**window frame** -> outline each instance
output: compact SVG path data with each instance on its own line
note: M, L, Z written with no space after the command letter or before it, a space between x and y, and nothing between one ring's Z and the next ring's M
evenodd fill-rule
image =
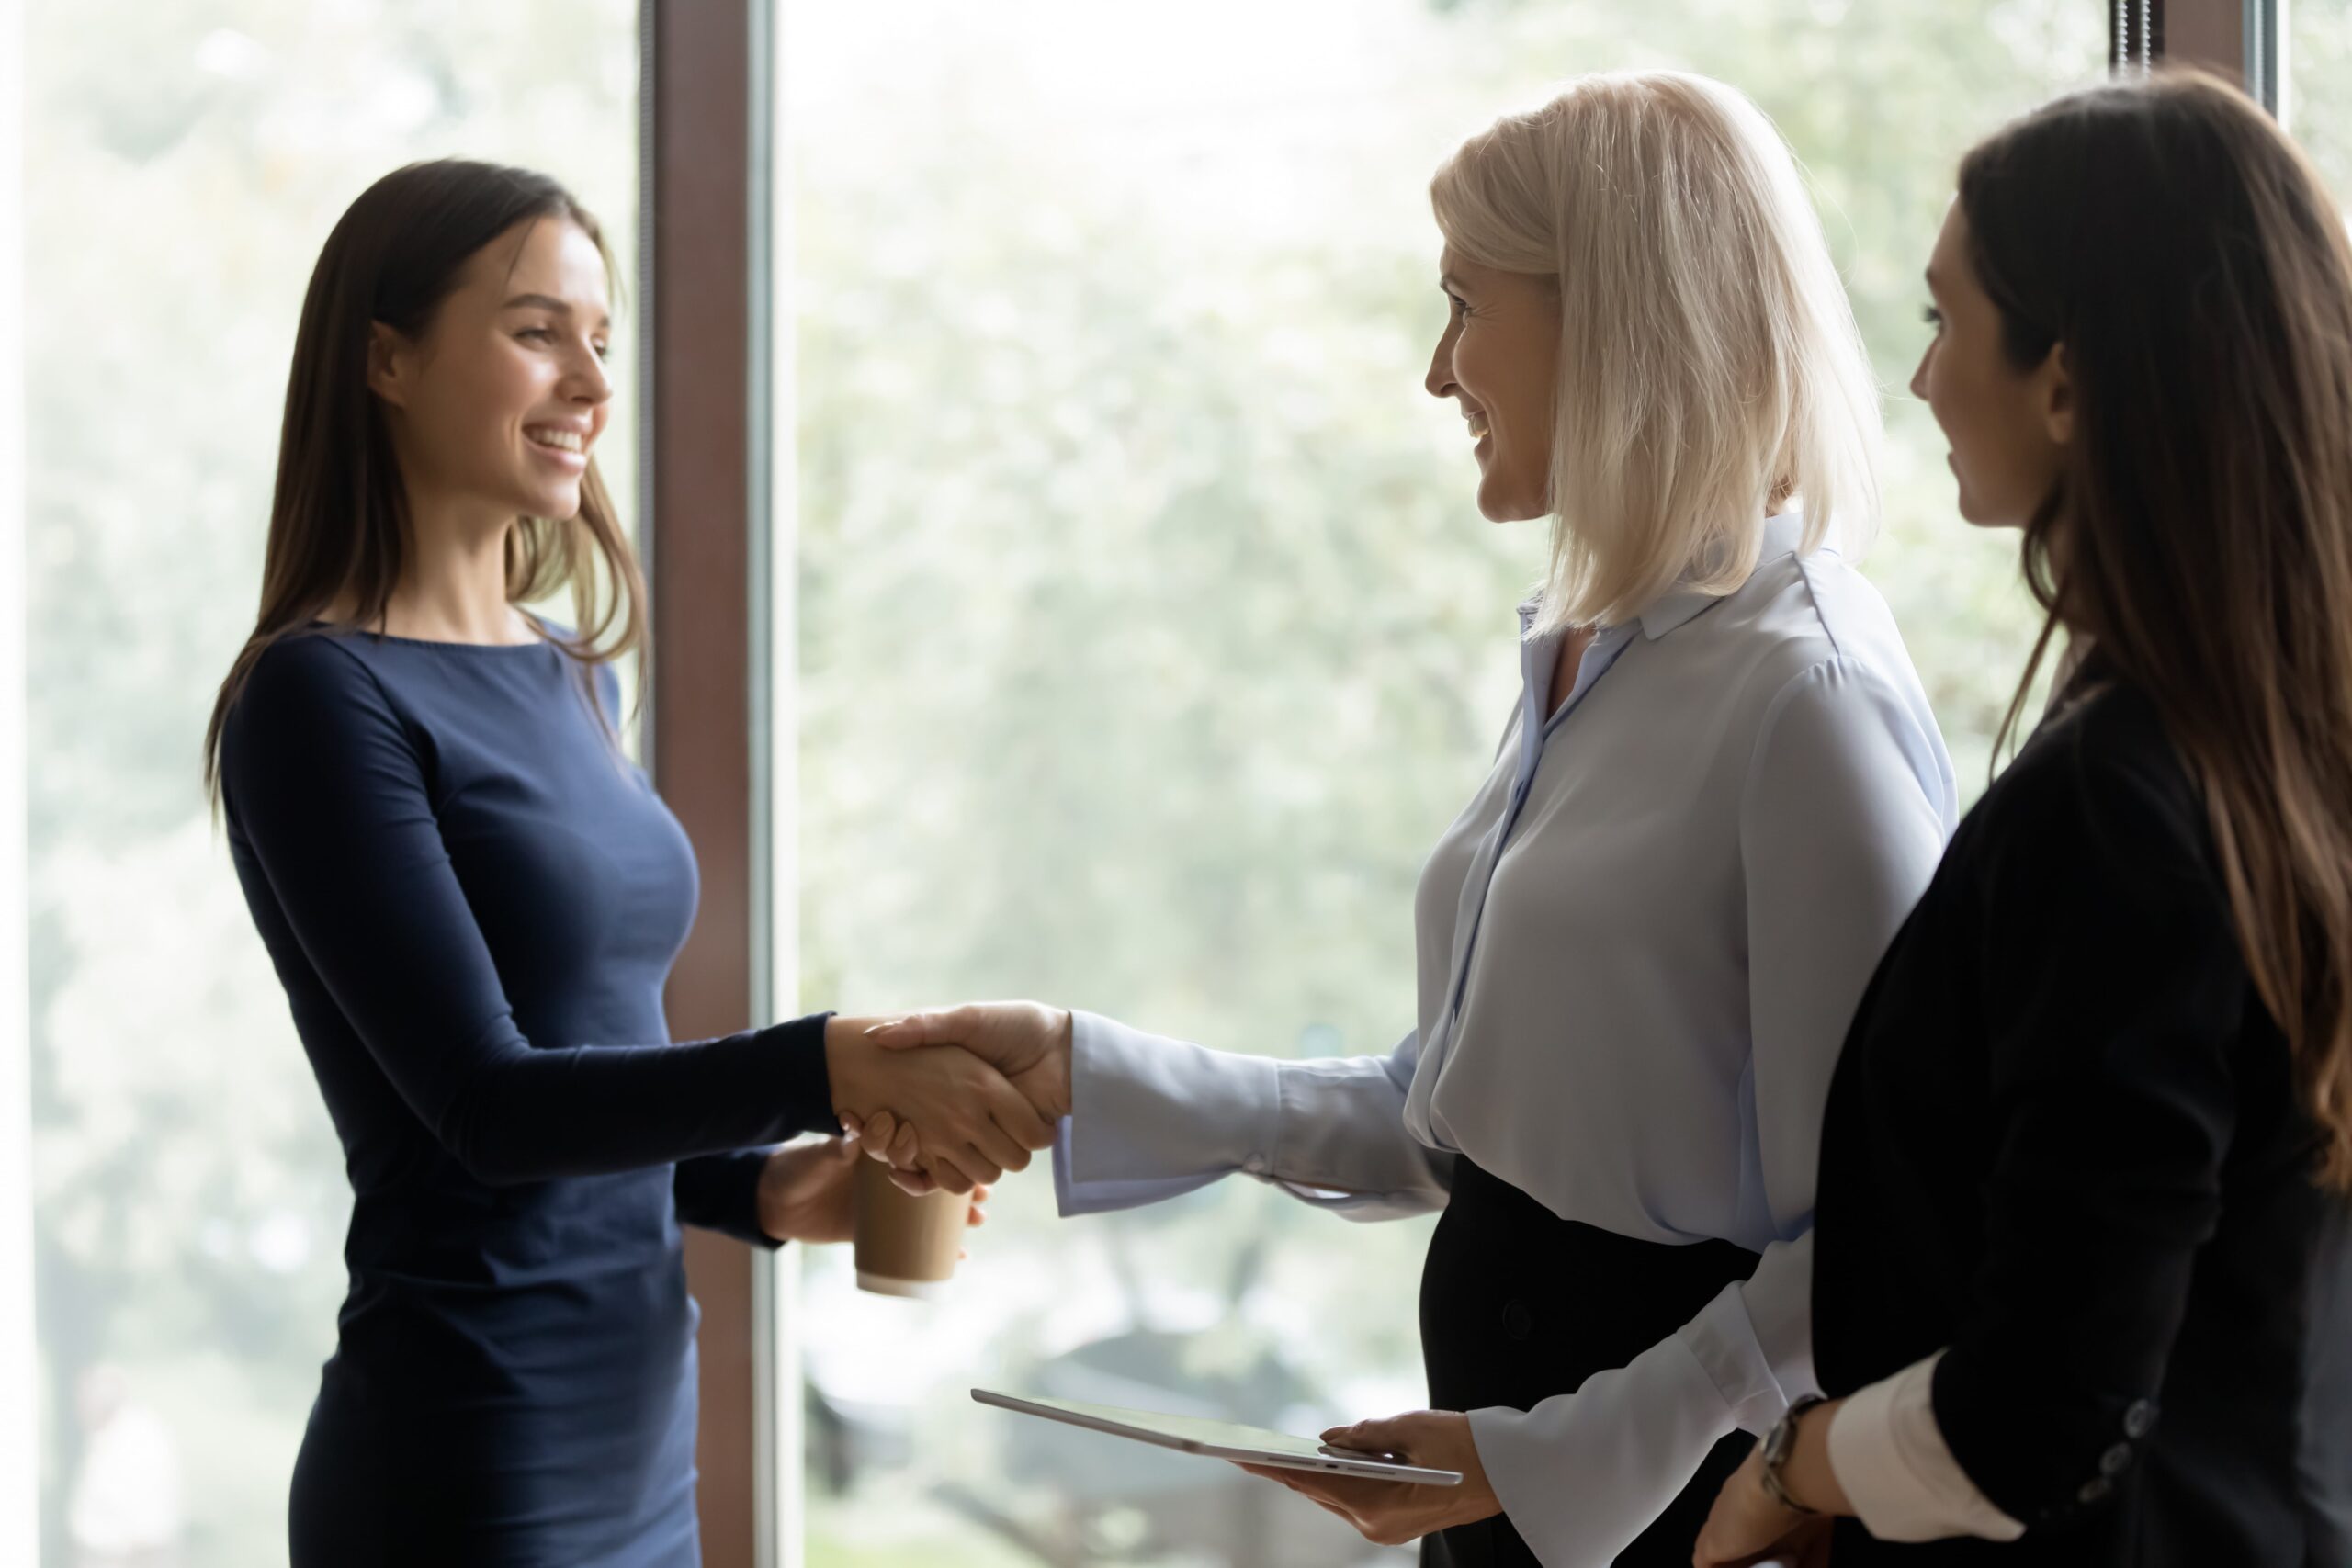
M2288 118L2286 41L2288 0L2141 0L2153 7L2156 58L2205 66L2235 80L2284 124ZM2120 7L2110 8L2110 33L2123 18ZM2109 57L2120 60L2119 39Z
M697 919L670 978L664 1000L673 1038L705 1038L768 1020L796 988L774 974L775 880L768 846L782 803L770 773L776 737L769 667L770 501L768 91L774 11L767 0L644 0L640 12L640 451L638 511L652 615L642 748L650 773L693 842L703 877ZM777 1295L789 1292L790 1265L731 1239L688 1229L684 1243L688 1286L700 1305L697 1460L703 1560L713 1568L765 1568L798 1561L797 1531L785 1530L798 1471L797 1372L778 1335Z
M28 884L27 756L26 547L25 288L24 264L27 21L23 0L0 0L0 105L10 106L0 117L0 887L17 890L0 905L0 1388L17 1394L0 1401L0 1560L35 1562L40 1541L37 1348L33 1286L28 916L22 892Z

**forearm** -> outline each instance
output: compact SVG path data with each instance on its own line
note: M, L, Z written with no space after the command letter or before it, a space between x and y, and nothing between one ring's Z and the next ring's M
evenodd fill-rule
M1422 1210L1443 1202L1443 1157L1413 1143L1401 1123L1402 1094L1391 1059L1367 1058L1295 1063L1219 1051L1141 1032L1098 1015L1076 1014L1070 1070L1071 1114L1059 1130L1056 1152L1057 1190L1064 1214L1100 1212L1165 1200L1236 1172L1283 1183L1300 1197L1353 1213Z
M479 1179L494 1186L618 1172L783 1141L804 1132L835 1130L820 1016L708 1041L672 1045L535 1049L518 1036L480 1048L456 1066L430 1120L440 1141Z

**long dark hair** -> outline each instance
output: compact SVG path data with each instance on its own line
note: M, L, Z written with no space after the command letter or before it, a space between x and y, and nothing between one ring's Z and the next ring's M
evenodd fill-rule
M2013 732L2034 673L2059 626L2089 643L2103 664L2150 695L2201 789L2249 975L2296 1053L2299 1080L2326 1140L2320 1177L2331 1188L2352 1190L2352 255L2343 216L2309 162L2267 116L2233 86L2189 72L2075 93L2013 123L1968 154L1958 185L1978 278L2003 315L2006 354L2025 369L2060 344L2076 401L2075 432L2058 483L2030 521L2023 543L2027 577L2048 618L2003 733Z
M311 276L300 314L288 385L257 619L218 694L204 742L204 783L217 804L220 791L220 747L226 718L261 656L272 644L300 632L339 598L354 600L358 625L379 628L412 547L407 496L382 409L366 380L371 326L380 321L412 341L424 335L470 257L519 222L548 219L576 224L612 263L596 220L558 181L534 171L455 159L409 164L379 179L353 202L329 235ZM538 627L585 666L615 660L641 646L645 636L645 590L635 554L593 459L582 484L580 512L571 519L520 518L506 541L507 597L519 605L571 586L574 630L567 636Z

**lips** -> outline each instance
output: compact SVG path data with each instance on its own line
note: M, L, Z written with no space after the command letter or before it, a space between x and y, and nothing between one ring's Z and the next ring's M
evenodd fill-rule
M524 434L534 445L548 450L584 457L588 443L587 434L574 427L552 425L526 426Z

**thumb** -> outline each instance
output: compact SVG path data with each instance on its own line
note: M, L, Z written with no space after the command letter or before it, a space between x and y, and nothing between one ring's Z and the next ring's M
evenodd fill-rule
M827 1157L837 1163L846 1164L854 1161L859 1152L858 1142L854 1137L843 1137L831 1140L826 1151Z
M1370 1452L1405 1454L1411 1437L1409 1421L1405 1416L1359 1421L1350 1425L1329 1428L1321 1434L1321 1440L1327 1443Z
M915 1011L868 1028L865 1032L868 1039L886 1049L903 1050L940 1043L946 1038L943 1029L945 1015L933 1011Z
M868 1037L888 1049L906 1049L927 1045L960 1045L978 1052L976 1042L988 1017L981 1007L970 1003L944 1009L920 1010L867 1030Z

